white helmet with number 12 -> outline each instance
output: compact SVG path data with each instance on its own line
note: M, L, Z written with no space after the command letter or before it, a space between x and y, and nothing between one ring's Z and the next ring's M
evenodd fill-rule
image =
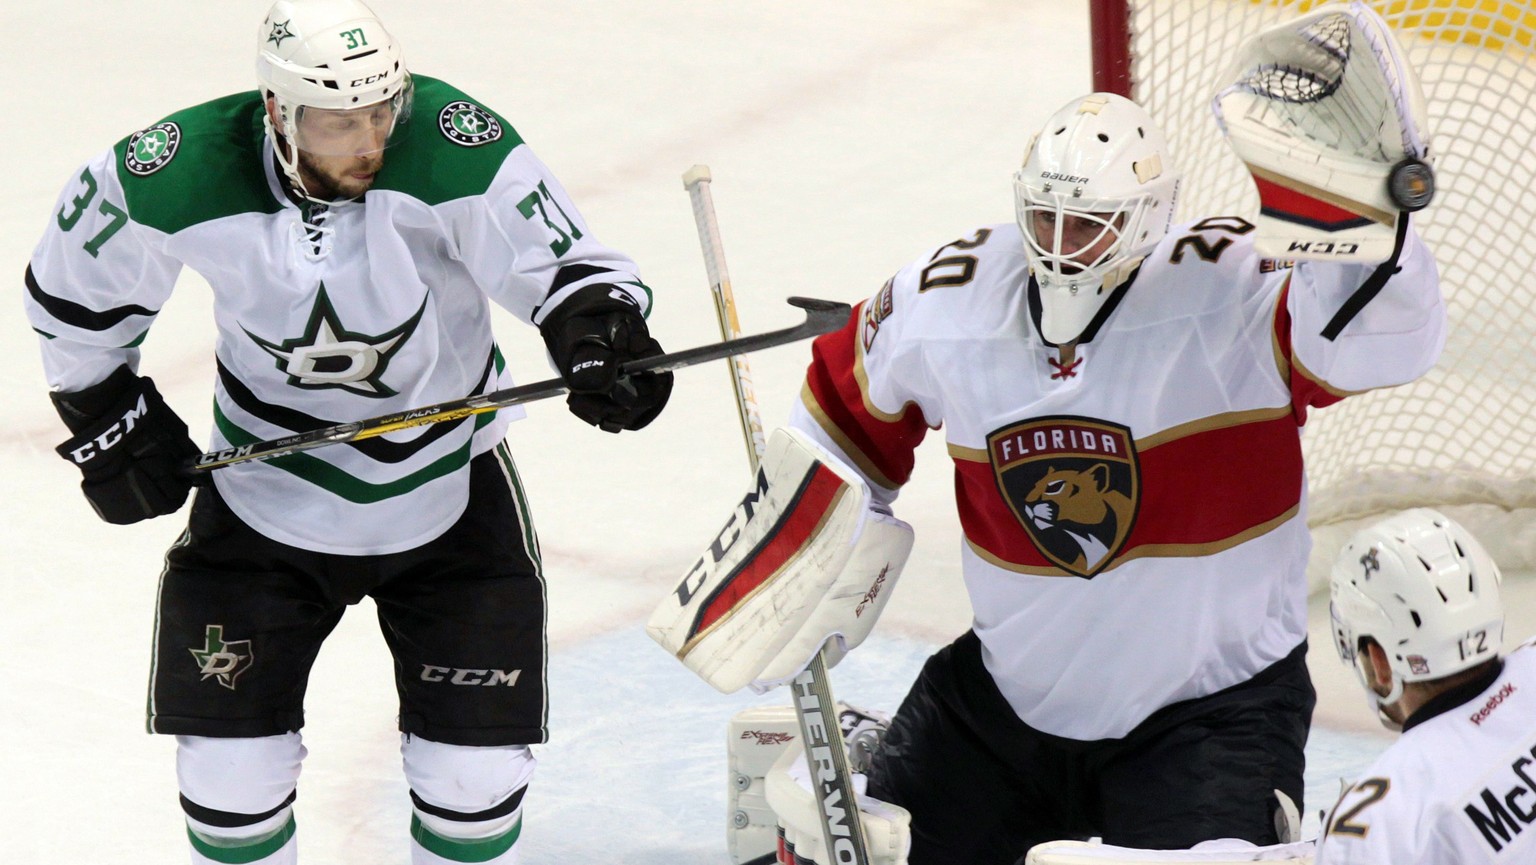
M1444 678L1500 656L1504 622L1500 570L1481 544L1462 526L1434 509L1420 508L1403 512L1354 534L1336 558L1331 575L1331 610L1337 650L1370 693L1370 684L1360 656L1361 642L1368 637L1383 648L1392 671L1393 686L1387 695L1370 694L1377 707L1397 702L1405 684Z

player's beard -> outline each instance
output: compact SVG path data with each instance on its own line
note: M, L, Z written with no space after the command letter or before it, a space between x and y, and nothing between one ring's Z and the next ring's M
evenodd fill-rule
M383 167L383 152L379 151L365 156L349 157L325 157L326 165L305 150L298 150L299 173L311 198L326 201L361 198L372 186L377 172ZM366 179L352 176L360 173L368 174Z

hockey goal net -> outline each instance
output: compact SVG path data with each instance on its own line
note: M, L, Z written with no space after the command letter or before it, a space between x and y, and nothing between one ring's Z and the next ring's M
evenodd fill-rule
M1411 385L1367 393L1311 415L1304 437L1314 535L1313 582L1349 531L1383 512L1414 506L1438 506L1469 525L1507 569L1536 567L1536 423L1536 91L1536 10L1528 0L1378 0L1368 3L1395 29L1424 86L1440 191L1433 205L1414 219L1438 260L1451 323L1447 345L1437 369ZM1249 177L1219 134L1209 103L1240 42L1258 30L1315 8L1320 3L1235 0L1092 0L1095 90L1112 90L1137 100L1156 118L1168 136L1174 161L1184 173L1178 218L1232 214L1253 218L1258 198Z

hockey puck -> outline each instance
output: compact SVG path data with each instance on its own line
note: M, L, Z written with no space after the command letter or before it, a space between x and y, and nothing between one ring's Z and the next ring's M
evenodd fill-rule
M1410 157L1403 160L1393 167L1388 177L1388 191L1392 200L1405 211L1413 212L1423 209L1432 201L1435 193L1435 182L1433 169L1425 162Z

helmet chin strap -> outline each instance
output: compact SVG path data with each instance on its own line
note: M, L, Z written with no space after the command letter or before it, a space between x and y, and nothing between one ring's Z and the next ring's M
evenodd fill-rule
M276 158L291 186L301 197L312 203L330 206L338 202L317 197L310 192L303 180L299 169L296 144L276 131L270 113L264 113L263 118L265 132L272 143ZM292 152L292 157L285 153L285 147Z
M1376 692L1366 671L1366 665L1371 663L1367 654L1361 653L1355 665L1357 676L1365 690L1369 706L1384 727L1394 732L1402 732L1402 723L1392 719L1386 712L1386 707L1396 703L1401 699L1404 691L1404 681L1395 671L1391 672L1391 688L1385 696Z
M1401 680L1394 674L1393 681L1393 690L1386 696L1380 696L1371 691L1371 707L1375 712L1382 726L1391 731L1396 732L1402 732L1402 723L1390 717L1386 711L1386 706L1393 704L1400 698L1403 689Z

